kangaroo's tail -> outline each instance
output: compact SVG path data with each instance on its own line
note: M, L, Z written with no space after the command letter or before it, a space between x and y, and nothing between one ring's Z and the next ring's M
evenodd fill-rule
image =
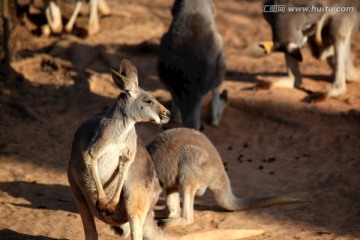
M219 239L223 240L227 240L244 239L250 237L258 236L264 234L264 230L251 230L229 229L220 229L204 231L194 232L186 233L188 234L179 235L172 233L168 233L162 229L158 227L154 219L154 213L150 211L145 221L143 232L144 234L144 239L149 240L219 240Z
M296 198L288 197L261 197L257 198L253 198L237 199L237 209L233 209L236 210L243 210L257 208L261 208L268 207L276 205L288 204L300 202L301 200Z
M329 18L332 15L329 13L325 13L318 22L316 26L315 40L317 47L322 48L323 46L322 31L324 27L324 25L328 22Z
M246 230L226 229L215 229L217 230L212 230L196 232L192 232L184 235L177 239L186 240L220 240L218 239L224 240L228 240L243 239L251 237L253 237L261 235L265 233L264 230Z

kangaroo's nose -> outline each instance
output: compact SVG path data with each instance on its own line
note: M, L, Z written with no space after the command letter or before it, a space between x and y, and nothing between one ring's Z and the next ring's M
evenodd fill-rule
M159 114L160 119L162 123L167 123L169 121L171 113L170 115L170 111L166 110L162 112Z

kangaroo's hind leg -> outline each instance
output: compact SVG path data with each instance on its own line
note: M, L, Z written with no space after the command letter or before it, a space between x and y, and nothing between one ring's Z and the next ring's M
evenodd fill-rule
M76 185L75 181L73 181L72 177L69 175L68 179L70 184L71 189L75 199L76 204L80 214L83 225L86 240L98 240L98 235L95 224L94 217L91 212L84 197L81 192L81 191Z
M225 77L226 69L226 62L224 57L221 53L217 61L217 66L215 78L215 82L220 84L218 86L212 89L212 93L211 112L211 124L214 126L218 126L220 122L225 106L228 100L227 96L227 92L225 89L220 95L220 92L221 84Z
M218 126L220 122L225 106L228 100L227 93L227 92L225 89L220 95L220 86L216 87L217 88L212 89L212 93L211 112L212 116L211 117L211 124L214 126Z
M105 0L98 0L98 8L100 13L106 16L110 15L111 13L111 11L108 5Z
M151 207L151 201L148 196L152 194L143 190L143 186L132 186L131 193L127 193L125 197L126 206L131 233L131 240L143 240L143 228L146 217Z
M172 93L171 92L172 97L171 102L171 114L172 122L176 124L182 124L182 118L181 111L179 105L179 100L176 94Z
M346 60L345 58L346 64L346 80L350 82L353 82L360 81L360 69L359 67L355 67L352 60L351 51L351 43L350 41L348 45L347 43L346 52Z
M171 217L170 218L163 221L163 225L166 227L172 227L188 225L193 223L194 221L193 212L194 200L197 188L198 187L191 184L180 184L182 185L180 190L183 201L181 216Z
M65 31L69 33L70 32L72 31L74 25L81 8L82 4L82 2L81 1L77 1L73 12L68 22L65 27Z
M180 195L178 190L177 188L175 189L166 189L166 193L167 197L166 202L167 207L170 213L169 214L169 218L176 218L180 217L181 208L180 207Z
M205 176L195 174L200 171L196 168L200 168L204 166L204 163L209 157L208 153L203 149L193 145L186 145L180 152L179 157L179 182L180 194L183 201L182 208L181 217L168 219L164 222L166 227L170 227L193 224L194 220L194 199L196 194L199 193L200 194L205 192L206 187L200 185L203 180Z
M349 47L351 40L351 32L352 26L345 24L346 21L340 23L339 29L342 31L338 31L336 36L334 45L335 47L335 60L336 64L335 75L335 79L331 88L327 92L327 97L338 97L346 92L346 73L347 63L346 59L348 56Z
M92 35L98 32L99 32L100 28L98 10L98 6L99 0L90 0L90 12L88 28L88 35Z
M300 87L302 82L302 77L300 72L299 63L298 61L287 53L285 53L285 58L288 72L288 76L287 77L283 77L279 79L275 82L272 85L273 88L289 88Z
M46 6L45 14L50 28L52 33L59 34L62 32L63 28L61 11L59 6L52 0L50 0L47 7Z

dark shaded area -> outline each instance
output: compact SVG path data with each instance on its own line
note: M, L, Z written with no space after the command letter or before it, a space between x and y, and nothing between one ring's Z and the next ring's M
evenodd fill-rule
M10 229L4 229L0 230L0 239L9 240L68 240L66 239L60 239L52 238L44 236L35 236L27 234L20 233L12 230Z
M58 184L45 184L34 182L30 182L19 181L15 182L0 182L0 190L9 194L15 198L23 198L30 202L30 204L24 204L10 203L15 206L29 208L38 209L59 210L71 212L76 213L77 211L75 203L73 199L71 191L69 186Z

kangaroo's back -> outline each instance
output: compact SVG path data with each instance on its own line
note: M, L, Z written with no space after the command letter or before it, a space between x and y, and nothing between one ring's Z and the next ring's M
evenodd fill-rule
M178 7L174 6L174 18L169 30L162 38L159 51L158 68L161 81L167 86L174 90L179 92L184 88L188 88L191 86L197 86L194 90L202 94L208 91L215 85L219 85L221 83L214 83L216 66L219 55L222 50L222 40L216 29L210 1L198 1L200 0L188 1L179 1Z
M168 187L177 185L180 171L179 172L179 167L185 168L189 168L189 172L193 172L198 168L197 172L202 176L204 184L208 182L208 176L212 176L212 179L217 178L223 174L224 168L219 154L208 138L203 134L195 130L186 128L174 128L166 131L158 135L147 147L147 149L154 163L158 177L163 187ZM202 162L196 161L199 159L194 159L187 164L179 164L179 153L188 147L188 146L198 148L205 152L207 157Z

